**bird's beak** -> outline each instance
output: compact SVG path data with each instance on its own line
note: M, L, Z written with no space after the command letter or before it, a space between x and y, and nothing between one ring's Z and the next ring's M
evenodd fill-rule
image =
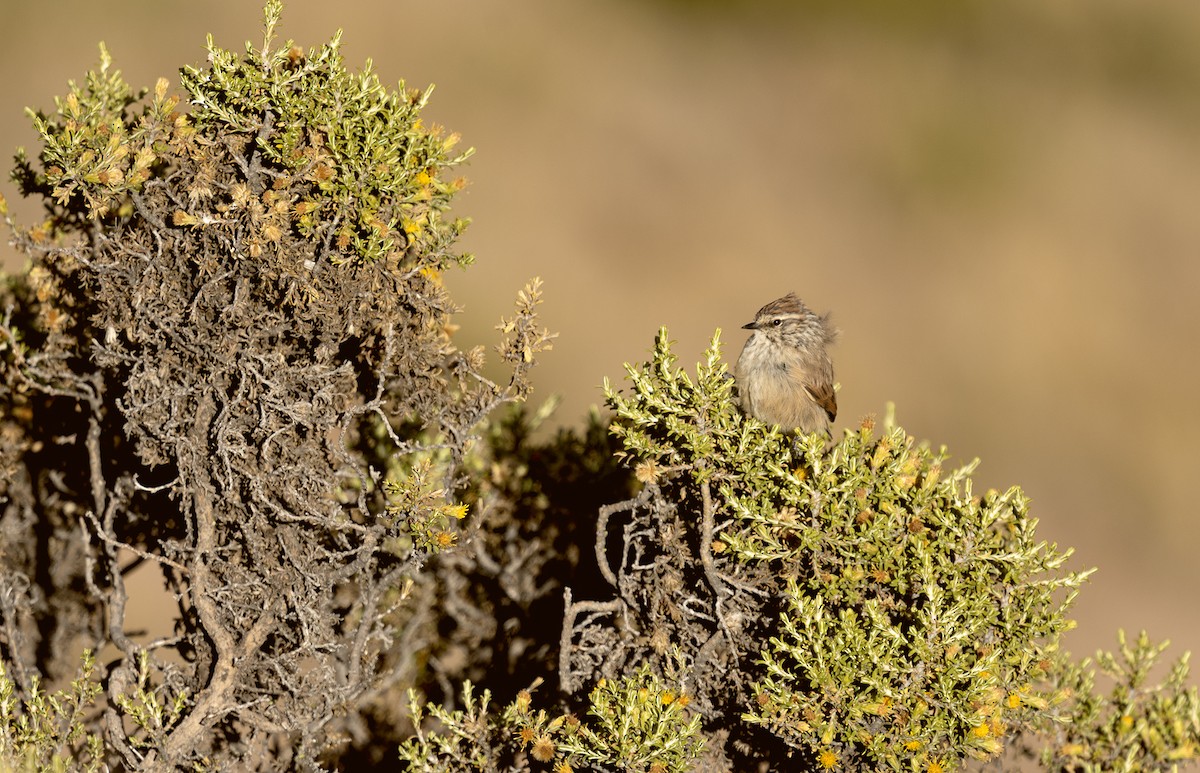
M756 330L758 329L758 324L755 322L751 322L742 326L743 329Z

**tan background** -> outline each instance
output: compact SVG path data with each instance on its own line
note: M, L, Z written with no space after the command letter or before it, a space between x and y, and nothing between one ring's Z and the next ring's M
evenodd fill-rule
M667 325L690 366L716 327L724 329L731 362L745 338L739 327L764 303L793 289L819 310L832 309L844 334L836 353L843 427L895 400L901 422L915 435L949 447L959 461L982 457L977 489L1020 484L1032 496L1044 538L1078 548L1076 567L1101 567L1076 606L1080 627L1067 641L1077 653L1112 644L1118 626L1199 649L1200 538L1195 495L1200 459L1200 366L1200 6L1191 0L1127 0L757 3L436 0L370 3L294 0L285 11L283 34L311 47L344 27L346 60L357 67L370 55L384 81L438 86L427 114L478 148L458 211L475 219L465 241L479 265L449 280L463 305L463 344L494 341L490 327L528 276L546 279L545 320L562 335L540 369L538 394L563 393L560 423L575 424L600 397L602 377L620 378L622 361L643 359L659 325ZM34 142L23 107L51 108L53 96L97 62L96 43L103 39L131 83L142 86L202 59L205 32L229 49L261 38L256 1L62 0L54 4L5 2L0 8L5 44L0 49L0 152ZM25 203L13 203L23 218L37 214ZM4 247L5 266L19 263Z

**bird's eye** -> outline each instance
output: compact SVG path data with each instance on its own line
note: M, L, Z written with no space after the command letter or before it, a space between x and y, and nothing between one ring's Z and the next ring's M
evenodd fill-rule
M782 322L782 320L777 318L777 319L772 320L772 324L776 327L777 327L781 326Z

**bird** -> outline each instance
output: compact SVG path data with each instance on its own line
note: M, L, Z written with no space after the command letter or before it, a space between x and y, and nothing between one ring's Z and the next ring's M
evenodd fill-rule
M829 314L817 315L793 292L769 303L759 309L753 321L741 327L752 331L742 350L735 367L735 379L742 409L748 415L789 432L829 434L837 413L833 366L827 348L837 340L839 332L831 323Z

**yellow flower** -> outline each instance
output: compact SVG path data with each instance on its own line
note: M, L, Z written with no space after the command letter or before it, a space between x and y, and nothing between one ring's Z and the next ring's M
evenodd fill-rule
M821 767L827 770L833 769L837 766L839 759L835 753L828 749L823 749L818 756L818 761Z

